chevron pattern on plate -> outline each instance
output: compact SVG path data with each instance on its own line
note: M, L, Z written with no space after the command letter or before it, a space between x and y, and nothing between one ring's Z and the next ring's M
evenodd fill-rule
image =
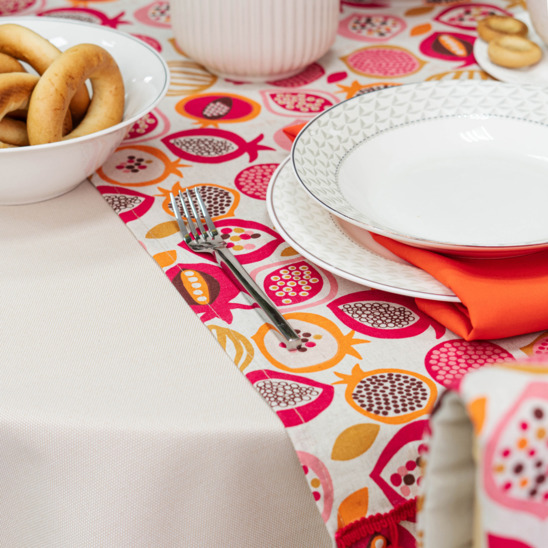
M358 96L338 104L318 116L298 135L292 150L292 162L299 181L318 203L334 213L372 227L370 219L348 202L341 192L338 183L338 170L345 157L356 147L380 133L428 120L452 117L482 118L499 117L523 121L548 126L548 88L491 81L472 81L464 82L440 81L404 85L382 89L376 92Z

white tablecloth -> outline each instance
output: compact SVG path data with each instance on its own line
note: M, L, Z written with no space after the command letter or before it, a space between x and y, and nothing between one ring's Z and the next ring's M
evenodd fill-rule
M0 208L0 548L52 547L323 547L332 546L293 448L282 425L170 283L166 276L88 181L67 195L39 204Z

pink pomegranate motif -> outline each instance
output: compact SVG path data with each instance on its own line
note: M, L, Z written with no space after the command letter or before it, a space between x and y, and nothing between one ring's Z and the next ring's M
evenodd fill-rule
M465 374L472 370L504 361L514 360L513 356L503 348L488 341L465 341L461 339L453 339L441 343L429 350L425 357L425 367L432 378L437 382L447 387L458 385Z
M260 144L264 136L263 134L248 142L235 133L219 129L205 129L194 129L181 131L167 136L161 140L170 151L181 158L192 162L203 163L220 163L232 160L248 153L250 163L258 159L258 152L264 150L274 150L273 148Z
M340 72L331 73L327 78L327 82L331 84L331 83L335 83L344 80L348 75L349 74L345 71L338 71Z
M0 16L13 15L22 15L27 14L32 10L39 9L45 4L45 0L40 0L40 7L37 6L37 0L0 0Z
M121 12L117 16L109 17L102 12L91 8L81 8L73 7L71 8L55 8L39 12L37 15L42 16L47 16L58 17L91 23L94 23L115 29L119 26L125 24L130 24L130 21L121 19L125 16L125 12Z
M217 318L229 324L233 321L232 309L248 309L255 308L255 306L231 302L240 292L219 266L208 264L178 264L166 271L166 274L180 294L204 323Z
M154 38L150 36L141 34L133 34L131 35L139 39L147 44L157 51L161 53L162 51L162 46L160 42Z
M475 63L475 58L473 54L473 48L476 37L469 35L458 33L450 33L436 32L431 35L422 42L419 48L422 53L429 57L450 61L461 62L458 68L463 68Z
M247 374L247 378L275 412L282 421L285 427L290 427L309 422L326 409L332 402L334 395L334 387L321 383L305 377L269 370L258 370Z
M331 94L320 90L295 91L290 89L268 90L262 90L261 94L266 107L269 111L282 116L289 116L294 117L303 116L312 117L322 112L337 103L339 99Z
M474 3L467 3L464 5L457 5L448 7L435 16L434 20L445 24L452 27L470 31L476 31L478 21L492 15L496 15L513 16L510 12L493 5Z
M384 449L370 475L371 479L377 484L393 506L397 506L417 495L422 480L421 457L427 450L426 444L422 441L427 428L429 420L419 420L410 423L399 429Z
M546 455L546 447L548 440L548 382L533 382L528 385L496 427L492 435L487 441L483 469L485 489L489 497L499 504L523 512L531 513L542 520L548 518L548 461Z
M317 268L298 257L261 265L251 271L250 274L272 299L277 302L279 307L283 307L284 313L292 312L300 310L309 310L313 307L328 303L336 296L338 288L337 278L327 271Z
M445 328L418 309L413 299L408 297L391 294L378 290L369 290L348 294L333 301L327 305L333 313L346 325L357 332L378 338L406 338L418 335L430 327L434 329L437 339L445 333Z
M257 222L232 218L216 221L217 227L228 248L237 256L239 261L243 264L251 263L263 260L272 255L274 251L283 241L279 234L267 226ZM212 211L215 211L215 202L211 207Z
M326 523L329 518L332 510L334 494L332 481L327 467L315 456L309 453L302 451L297 451L297 455L302 466L307 480L312 490L312 494L320 510L322 518Z
M154 203L154 198L131 189L104 185L101 185L96 187L106 201L119 216L121 220L126 223L139 218L149 211Z
M321 65L317 63L313 63L304 69L299 73L290 77L279 80L267 82L268 84L276 86L289 88L296 87L301 87L309 84L323 76L325 71Z
M269 163L267 164L257 164L244 169L235 177L235 185L238 190L247 196L261 200L266 200L267 187L273 174L279 165L274 163Z
M135 19L146 25L163 28L171 28L170 19L169 1L163 1L155 1L137 10L134 14Z
M381 42L389 40L405 30L406 24L404 20L398 17L393 15L373 13L353 13L340 21L338 32L341 35L354 40L361 40L369 42Z
M354 7L365 8L379 8L385 7L389 4L388 0L384 1L382 0L378 1L362 0L341 0L341 4L350 6Z
M321 291L323 283L321 274L312 266L302 260L285 266L270 273L264 281L265 290L269 297L277 306L297 304L312 298Z
M170 126L169 120L157 107L155 109L134 123L124 140L124 144L135 144L141 142L160 138L169 132Z
M406 49L397 46L385 45L376 45L374 46L368 46L357 50L342 58L350 70L362 76L389 78L396 78L410 75L416 73L424 66L424 62Z
M487 548L536 548L528 544L519 540L507 538L492 534L487 533Z

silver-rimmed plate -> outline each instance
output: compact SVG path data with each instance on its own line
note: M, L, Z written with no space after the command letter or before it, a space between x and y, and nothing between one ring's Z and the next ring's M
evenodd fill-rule
M331 214L312 200L296 179L288 157L277 169L270 181L267 194L267 209L273 224L284 239L305 258L328 271L341 277L369 287L403 295L433 300L458 302L459 300L453 292L423 270L410 264L394 255L375 241L368 232Z
M309 122L295 140L291 154L294 170L302 186L317 203L339 218L376 233L416 246L459 255L483 257L501 257L533 252L548 247L548 223L545 206L548 198L548 88L491 81L443 81L402 85L355 97L332 107Z

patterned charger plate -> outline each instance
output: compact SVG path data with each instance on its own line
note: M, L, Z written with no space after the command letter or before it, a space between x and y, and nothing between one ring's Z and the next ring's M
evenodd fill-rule
M548 155L548 88L491 81L442 81L402 85L355 97L332 107L309 122L295 140L291 155L295 172L302 186L319 205L340 218L370 231L416 246L458 255L482 257L501 257L533 252L548 247L548 228L545 206L548 201Z
M360 284L398 294L434 300L459 302L458 298L447 288L427 273L397 257L374 241L367 231L332 215L313 200L297 181L288 157L277 169L270 181L267 194L267 209L273 224L284 239L306 259L332 273Z

